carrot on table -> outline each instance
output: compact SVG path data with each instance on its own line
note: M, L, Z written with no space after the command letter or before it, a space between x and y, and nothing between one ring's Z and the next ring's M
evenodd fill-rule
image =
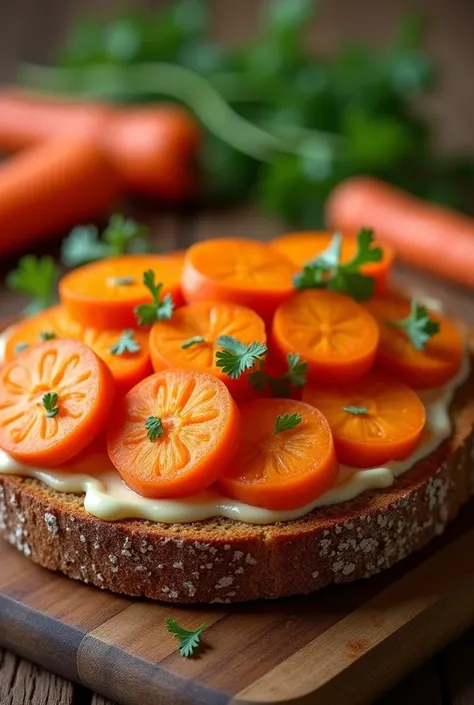
M126 330L103 328L99 329L83 326L69 316L64 306L57 305L19 322L8 332L5 349L5 358L8 362L26 347L37 344L50 338L68 338L84 342L106 363L113 375L118 393L123 394L152 371L149 352L149 338L147 330Z
M328 198L326 213L329 227L352 233L363 226L373 227L380 242L393 248L396 256L415 266L469 287L474 288L474 219L438 205L431 204L379 180L367 177L355 177L339 184Z
M344 295L320 289L310 289L302 291L281 305L275 313L272 330L272 350L282 362L289 353L299 353L308 364L308 379L328 383L349 381L361 376L371 368L374 362L379 338L378 326L374 318L359 304L352 299Z
M275 249L283 254L300 269L305 265L320 255L332 242L333 234L327 231L300 231L279 236L269 243ZM385 290L393 260L393 251L388 247L383 247L383 260L376 262L370 262L361 266L360 271L363 275L373 277L376 281L375 292L379 293ZM341 245L341 263L346 263L354 258L358 248L356 236L344 235Z
M176 311L171 319L155 323L150 332L150 351L153 367L157 371L171 367L177 367L208 372L215 375L224 382L233 396L241 398L252 390L247 379L250 369L244 371L238 378L228 377L217 364L216 352L223 350L221 336L229 336L245 344L255 342L266 344L265 323L253 310L233 303L214 301L205 301L184 306Z
M67 139L63 138L39 144L0 165L0 257L21 249L41 239L55 234L77 223L90 220L102 215L110 208L118 193L117 177L107 158L96 142L85 139Z
M190 247L186 254L182 278L182 291L188 304L210 299L237 303L253 309L265 320L269 319L280 304L293 293L293 277L297 269L288 259L265 244L254 240L225 238L206 240Z
M115 391L112 375L103 361L85 345L77 341L53 339L27 349L0 369L0 448L20 462L41 467L53 467L65 462L86 447L103 429L112 407Z
M338 460L350 466L364 468L377 466L392 460L403 460L414 451L419 441L425 424L426 414L425 408L416 393L406 385L381 374L371 372L355 381L338 386L304 388L302 397L303 401L319 409L329 422L333 436Z
M107 438L109 457L128 486L139 494L148 497L176 497L193 495L213 483L233 457L237 449L240 435L240 413L226 386L214 376L204 372L171 368L150 376L137 385L119 402L110 421Z
M251 505L278 510L287 510L304 506L323 494L336 480L338 467L331 431L328 423L320 411L304 403L288 399L264 399L245 403L240 407L242 422L242 436L237 454L220 478L219 483L224 493Z
M434 387L444 384L458 372L461 366L464 348L463 338L458 328L447 318L436 313L430 312L415 302L411 302L399 296L392 294L366 302L365 306L378 322L380 330L380 342L376 360L377 365L388 373L395 375L398 379L416 389ZM427 327L428 332L420 337L424 332L423 327Z
M144 273L149 271L154 275L156 284L163 283L163 289L161 293L164 297L171 295L174 304L179 305L182 301L180 286L182 263L180 256L172 255L128 255L104 260L84 266L72 271L60 280L59 285L60 297L69 314L83 324L97 328L132 328L138 325L135 310L140 305L151 303L152 295L149 287L144 283Z

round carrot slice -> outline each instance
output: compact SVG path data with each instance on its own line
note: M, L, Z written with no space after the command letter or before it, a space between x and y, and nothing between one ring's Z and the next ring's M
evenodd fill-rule
M0 448L20 462L47 467L53 467L65 462L78 453L100 433L110 412L115 392L113 378L105 363L90 349L79 341L65 340L50 340L39 345L26 349L0 370Z
M192 495L204 489L215 481L224 468L232 459L237 449L240 433L240 418L238 409L225 385L214 376L203 372L171 368L150 376L128 392L115 410L108 429L108 450L110 458L128 486L139 494L148 497L175 497Z
M206 301L184 306L176 311L170 320L157 322L152 328L150 334L150 351L153 367L157 371L174 366L208 372L222 380L234 397L246 395L251 389L247 378L250 369L237 379L232 379L216 366L216 352L223 349L216 340L221 336L230 336L246 344L254 342L266 343L266 335L264 322L256 313L249 308L226 302Z
M22 321L13 327L7 338L5 356L6 361L12 360L25 346L35 345L50 337L75 339L83 342L102 358L112 372L118 393L123 394L152 371L149 353L148 330L132 330L98 329L82 326L71 318L64 307L59 305L50 308Z
M425 408L416 393L407 385L377 373L371 373L357 380L337 387L307 388L303 390L303 400L319 409L327 419L332 431L338 460L351 466L364 468L377 466L392 460L401 460L407 458L416 448L425 424L426 416Z
M333 237L333 233L322 231L304 231L285 234L274 239L270 244L275 249L283 254L300 269L309 262L317 257L329 246ZM384 244L383 249L383 259L379 262L368 263L360 267L361 274L373 277L376 281L375 292L382 293L386 288L388 278L394 258L394 252ZM342 240L341 253L341 262L345 263L353 259L357 251L357 239L353 236L345 235Z
M432 311L428 315L439 324L439 332L430 338L424 350L417 350L403 329L390 324L390 321L400 321L410 315L411 303L405 299L393 294L380 298L376 298L366 304L367 309L379 323L380 331L380 342L376 362L379 367L415 389L423 389L444 384L458 372L461 366L464 348L462 336L457 327L446 318Z
M283 359L290 353L299 353L308 364L308 379L324 381L329 383L352 380L365 374L372 366L375 358L379 336L377 322L363 307L347 296L322 290L313 289L302 291L286 302L277 310L273 321L272 340L277 356Z
M242 239L213 239L198 243L189 248L186 255L182 279L182 289L185 299L190 303L208 299L232 302L253 308L264 320L270 318L277 307L293 293L293 277L297 270L288 259L267 245L258 241Z
M155 273L156 283L164 283L162 295L171 294L176 305L182 304L180 282L182 267L182 258L175 254L170 255L130 255L102 260L73 270L60 280L59 289L60 297L69 314L81 324L97 328L118 328L123 329L137 327L137 321L134 310L138 305L151 302L151 293L143 282L144 271L151 270Z
M261 399L241 405L242 436L238 452L233 461L227 468L219 481L222 490L229 496L251 505L278 510L292 509L304 506L323 494L336 480L338 468L331 431L328 422L318 410L304 403L288 399ZM287 414L300 416L300 423L284 430L277 431L277 416L282 421Z

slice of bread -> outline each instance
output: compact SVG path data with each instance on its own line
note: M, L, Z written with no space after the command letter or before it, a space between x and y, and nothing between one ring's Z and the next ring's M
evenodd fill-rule
M195 523L167 525L140 520L105 522L90 515L83 508L82 496L57 493L35 480L0 475L0 534L32 560L49 569L114 592L173 602L230 602L308 593L332 583L342 583L373 575L391 566L425 545L445 528L471 496L473 471L474 377L474 373L457 391L450 408L453 434L434 452L397 479L389 489L367 492L346 503L318 509L295 521L258 526L218 518Z

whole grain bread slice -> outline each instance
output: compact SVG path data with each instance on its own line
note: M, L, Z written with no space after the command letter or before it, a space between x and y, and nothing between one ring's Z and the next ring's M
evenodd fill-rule
M41 566L114 592L172 602L232 602L308 593L332 583L341 583L371 576L391 566L424 546L435 536L440 534L471 496L473 475L474 373L458 390L450 407L453 434L434 452L397 479L389 489L367 492L348 502L315 510L299 520L264 526L256 526L221 518L186 524L167 525L140 520L106 522L93 517L84 510L82 496L57 493L36 480L0 475L0 535Z

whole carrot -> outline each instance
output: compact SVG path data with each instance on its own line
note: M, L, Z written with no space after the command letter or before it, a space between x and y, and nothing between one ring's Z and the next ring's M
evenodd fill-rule
M364 225L373 228L379 241L390 245L399 257L410 264L463 285L474 288L474 220L457 212L426 202L379 180L367 177L358 177L342 182L330 195L326 207L326 219L332 228L347 232L354 232Z
M22 249L41 238L53 235L67 229L78 222L86 222L101 215L110 208L119 191L116 175L108 160L95 141L87 139L61 139L41 143L5 162L0 169L0 257Z

